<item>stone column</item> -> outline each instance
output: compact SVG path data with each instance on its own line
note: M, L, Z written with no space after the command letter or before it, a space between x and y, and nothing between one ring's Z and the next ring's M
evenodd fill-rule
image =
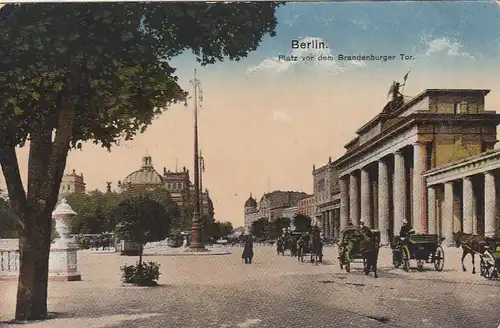
M484 226L485 236L491 238L495 236L496 228L496 193L495 178L493 172L489 171L490 172L485 172L484 197L484 204L485 208L484 215Z
M436 234L438 233L436 216L436 191L435 186L430 186L428 189L428 233L431 234Z
M371 185L369 171L365 168L361 170L361 216L365 221L365 225L370 228L371 222L371 207L370 209L371 203L371 195L370 197Z
M442 215L443 213L443 236L445 239L445 245L451 245L454 243L453 238L453 230L454 212L453 214L454 203L453 182L446 182L444 188L444 201Z
M402 220L405 218L406 198L406 182L405 161L404 156L401 150L400 150L395 153L394 162L394 186L393 190L394 212L394 235L399 235L402 224Z
M326 217L326 213L323 212L321 215L322 225L322 230L325 237L329 237L327 235L327 228L326 224L327 222Z
M328 209L325 213L325 233L328 238L330 238L330 212Z
M381 234L381 244L386 245L389 243L388 231L389 225L389 188L388 169L387 164L382 158L378 163L378 220L379 224L378 228Z
M472 201L473 194L473 190L472 181L470 177L464 177L463 180L463 202L462 207L463 205L463 233L473 234L473 199Z
M425 171L426 165L426 144L421 142L417 142L413 144L414 155L413 178L413 216L414 220L413 225L416 233L426 233L427 222L426 217L426 213L424 212L425 206L424 202L425 198L425 191L424 180L421 174Z
M334 219L334 214L333 210L330 210L329 213L329 232L330 238L332 238L334 237L334 233L333 229L334 225L333 223Z
M349 196L350 204L350 216L351 222L355 225L359 223L360 211L358 190L359 178L353 173L350 174L350 184L349 182L350 192Z
M349 215L349 189L348 182L345 177L340 177L339 181L340 185L340 230L342 231L348 225Z

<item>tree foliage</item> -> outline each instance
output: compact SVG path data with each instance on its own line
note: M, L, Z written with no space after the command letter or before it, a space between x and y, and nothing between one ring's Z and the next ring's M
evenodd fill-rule
M271 224L267 218L262 218L252 222L251 229L251 231L254 236L258 238L266 238L268 235L271 228Z
M215 221L212 226L212 228L210 234L213 238L218 239L222 239L226 238L233 233L233 226L231 222L223 222Z
M302 214L298 214L294 216L293 221L295 227L295 231L300 232L306 232L310 230L311 229L311 225L312 219L309 217L305 215Z
M16 320L39 320L47 316L47 292L51 221L51 213L55 206L70 147L81 148L84 142L93 142L109 149L123 139L129 140L147 128L155 118L172 104L187 97L178 84L174 68L169 65L170 59L190 49L202 66L225 59L238 60L257 48L265 35L274 35L276 24L275 10L280 4L271 2L233 3L178 3L94 3L5 5L0 11L0 112L0 162L7 185L9 197L20 224L20 274L17 299ZM28 165L27 189L22 183L15 147L25 145L28 140L30 146Z
M162 240L168 236L170 228L170 220L161 204L146 196L142 195L137 195L123 201L113 210L112 215L116 217L117 224L114 230L119 238L143 244L150 242Z

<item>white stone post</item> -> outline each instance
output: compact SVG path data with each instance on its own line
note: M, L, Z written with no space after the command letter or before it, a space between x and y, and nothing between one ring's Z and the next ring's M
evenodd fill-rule
M484 215L484 228L485 236L491 238L495 236L496 230L496 193L495 178L493 172L489 171L490 172L485 172L484 197L484 204L485 208Z
M399 235L401 228L402 224L402 220L405 219L406 197L406 180L405 161L404 156L401 150L400 150L395 153L394 158L394 186L393 190L394 210L394 235Z
M365 221L365 226L370 227L371 219L371 198L370 194L371 194L370 189L371 187L369 171L365 168L361 170L361 216Z
M463 195L462 199L463 203L463 232L469 234L473 234L473 200L472 202L473 192L472 181L470 177L464 177L463 180Z
M389 226L389 192L388 183L389 183L387 163L381 159L378 163L378 220L379 224L378 228L381 234L381 244L385 245L389 244L388 230Z
M445 183L444 188L444 201L442 214L443 216L443 234L445 239L444 243L448 246L454 244L453 235L454 207L454 203L453 182L451 181Z
M77 281L81 280L81 276L77 269L77 248L70 237L70 232L68 226L68 222L71 216L77 214L71 208L64 197L53 212L52 215L56 223L55 228L59 235L59 236L51 246L49 258L49 280L68 281Z
M350 191L349 197L350 201L350 215L351 223L355 225L359 223L360 213L359 199L358 190L359 178L353 173L350 174L350 185L349 183Z
M349 189L348 182L345 177L340 177L340 203L341 201L340 208L340 231L344 230L347 225L348 225L349 215Z
M428 189L428 233L431 234L437 234L438 228L437 230L436 209L436 191L435 186L430 186Z

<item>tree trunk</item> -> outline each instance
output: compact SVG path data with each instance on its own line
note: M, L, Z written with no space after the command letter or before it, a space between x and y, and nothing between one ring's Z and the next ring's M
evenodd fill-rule
M144 280L143 275L142 259L143 255L143 245L144 244L140 243L139 250L139 284L142 284Z
M17 295L17 300L15 316L15 320L39 320L46 319L47 315L47 294L50 244L50 238L51 216L33 215L33 216L23 220L27 225L27 229L22 229L20 233L19 243L20 259L20 268Z

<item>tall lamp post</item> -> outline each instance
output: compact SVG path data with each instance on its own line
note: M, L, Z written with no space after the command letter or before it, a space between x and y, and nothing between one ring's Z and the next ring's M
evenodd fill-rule
M191 236L190 251L206 251L203 240L202 224L200 214L200 171L199 167L200 161L199 157L198 134L198 101L202 100L201 83L196 76L196 68L194 71L194 78L190 81L194 89L194 174L194 185L195 193L194 210L191 231Z

